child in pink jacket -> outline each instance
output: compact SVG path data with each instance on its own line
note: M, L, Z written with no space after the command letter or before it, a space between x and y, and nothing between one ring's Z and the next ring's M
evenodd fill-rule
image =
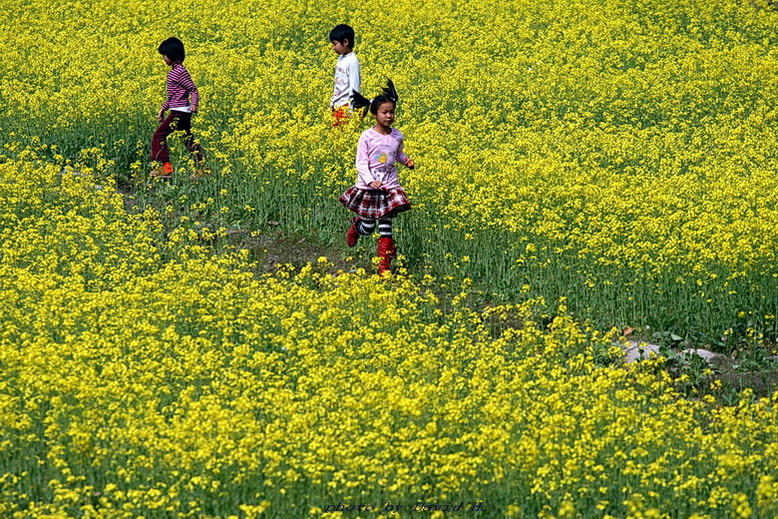
M376 124L362 133L359 140L356 162L358 177L356 184L340 197L340 201L349 209L357 213L347 234L346 241L349 247L355 246L360 236L373 234L377 219L379 236L378 249L379 262L378 273L383 274L390 270L391 260L396 256L396 248L392 232L392 219L398 214L411 208L406 194L399 182L396 161L413 170L415 164L403 151L403 134L391 126L395 119L395 113L398 97L393 83L389 80L381 95L370 101L357 92L353 94L355 108L365 107L374 116Z

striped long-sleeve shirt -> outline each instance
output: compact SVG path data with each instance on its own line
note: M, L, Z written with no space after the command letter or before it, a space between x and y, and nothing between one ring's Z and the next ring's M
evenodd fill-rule
M175 62L172 66L167 78L167 101L162 105L162 110L175 110L188 112L191 111L191 105L199 105L199 92L186 68L179 62Z

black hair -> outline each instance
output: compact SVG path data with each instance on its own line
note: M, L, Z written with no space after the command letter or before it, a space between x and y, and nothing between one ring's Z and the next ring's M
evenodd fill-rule
M387 78L387 86L382 89L382 93L370 101L358 92L354 91L351 96L353 100L353 107L356 109L365 107L363 116L367 114L368 108L371 114L376 115L380 105L386 102L392 102L396 107L398 100L398 95L392 80Z
M350 49L353 48L355 44L355 34L354 30L351 26L344 24L339 24L332 29L329 34L329 42L336 41L342 44L348 39Z
M174 62L183 62L185 58L185 51L183 42L177 38L171 37L161 43L158 48L159 53L166 56Z

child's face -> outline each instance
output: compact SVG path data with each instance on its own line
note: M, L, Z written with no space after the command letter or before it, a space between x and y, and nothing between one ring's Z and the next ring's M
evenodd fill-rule
M395 119L395 113L396 107L394 103L390 102L384 102L379 106L375 115L376 120L379 125L386 129L390 128Z
M173 64L173 60L171 60L168 56L164 55L162 55L163 61L169 66Z
M342 43L333 39L332 45L334 52L339 55L345 55L351 52L351 49L349 45L349 41L345 39Z

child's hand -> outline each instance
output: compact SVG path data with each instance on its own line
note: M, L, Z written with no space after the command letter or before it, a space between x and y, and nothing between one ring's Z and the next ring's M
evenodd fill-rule
M371 188L376 189L380 189L382 186L383 185L381 181L377 181L377 180L368 184Z
M415 165L414 161L410 159L406 162L405 166L410 169L414 169Z
M158 114L158 118L159 122L165 121L164 120L165 111L164 109L160 109Z
M191 111L193 114L198 112L198 105L192 105L191 107Z

